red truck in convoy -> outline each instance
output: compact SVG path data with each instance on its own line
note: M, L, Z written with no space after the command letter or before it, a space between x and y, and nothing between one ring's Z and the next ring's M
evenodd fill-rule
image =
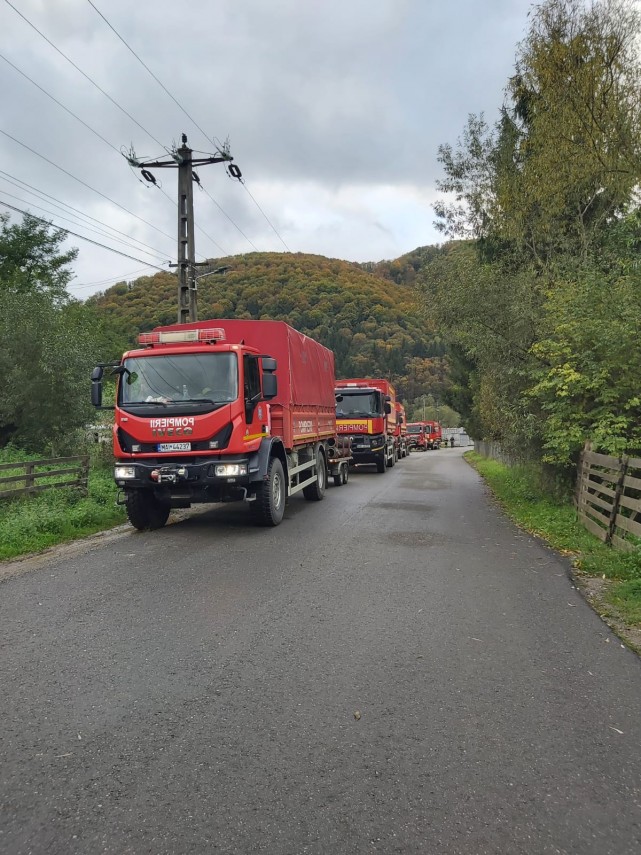
M426 425L427 447L434 450L439 449L442 442L442 428L440 423L436 421L429 421L424 423Z
M442 431L440 423L431 421L433 422L414 422L407 425L409 447L417 450L424 451L439 448L442 441Z
M131 525L140 530L159 528L166 523L170 509L205 502L246 501L257 524L276 526L282 521L287 498L301 491L306 499L317 501L324 497L330 458L336 462L336 411L334 361L333 352L282 322L226 319L164 326L139 336L139 348L126 352L118 364L96 366L92 374L92 404L101 408L104 370L109 367L117 376L113 438L116 482Z
M385 379L356 378L336 381L336 424L338 434L351 437L351 450L354 464L375 464L379 473L384 473L388 467L394 466L396 461L396 446L394 434L396 426L395 393L393 386Z
M396 400L395 404L396 422L394 433L397 460L406 457L409 453L409 448L407 438L407 427L405 409L402 403Z

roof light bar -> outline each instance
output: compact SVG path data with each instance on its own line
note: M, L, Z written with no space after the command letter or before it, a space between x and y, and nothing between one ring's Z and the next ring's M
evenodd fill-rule
M140 333L138 339L139 344L145 345L185 343L204 341L208 342L215 341L226 340L225 330L221 328L211 328L209 329L199 329L164 331L156 331L145 333Z

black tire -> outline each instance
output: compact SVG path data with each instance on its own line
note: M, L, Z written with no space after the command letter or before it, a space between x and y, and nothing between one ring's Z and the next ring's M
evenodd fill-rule
M327 483L327 470L324 454L319 450L317 453L316 464L317 479L314 483L303 488L303 494L305 498L310 501L319 501L323 499L325 494Z
M376 462L377 472L380 474L384 474L386 471L386 462L384 452L382 452Z
M349 466L350 465L346 464L343 467L343 484L347 484L347 483L349 479Z
M394 467L396 461L396 457L394 449L391 456L387 462L388 469Z
M162 528L166 524L170 511L169 505L159 502L151 491L139 490L127 492L126 499L126 511L129 521L133 527L140 531Z
M340 465L337 471L333 476L333 482L336 487L340 486L344 483L343 476L343 469Z
M250 504L251 515L258 525L275 527L282 521L285 509L286 499L286 484L282 462L277 457L273 457L269 463L266 480L262 482L256 493L256 500Z

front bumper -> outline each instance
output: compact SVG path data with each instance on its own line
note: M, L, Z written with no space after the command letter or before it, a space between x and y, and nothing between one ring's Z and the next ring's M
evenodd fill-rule
M160 500L175 506L203 502L235 501L246 497L251 478L248 457L239 457L178 460L146 461L120 461L115 464L114 479L117 486L126 492L136 490L150 490ZM217 467L225 467L225 471L217 473Z
M351 438L351 447L354 464L365 463L375 463L387 454L386 444L386 438L383 436L362 436L356 435Z

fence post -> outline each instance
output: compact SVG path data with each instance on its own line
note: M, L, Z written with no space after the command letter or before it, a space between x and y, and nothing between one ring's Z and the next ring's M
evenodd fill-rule
M629 457L619 457L619 475L615 490L615 494L609 520L608 531L605 540L606 545L611 545L612 539L616 526L616 520L619 510L620 500L624 485L624 481L627 471Z
M81 462L80 477L80 487L82 495L86 496L88 493L89 460L89 455L83 455Z
M25 465L25 491L32 491L35 484L34 471L35 468L32 462L27 462Z

